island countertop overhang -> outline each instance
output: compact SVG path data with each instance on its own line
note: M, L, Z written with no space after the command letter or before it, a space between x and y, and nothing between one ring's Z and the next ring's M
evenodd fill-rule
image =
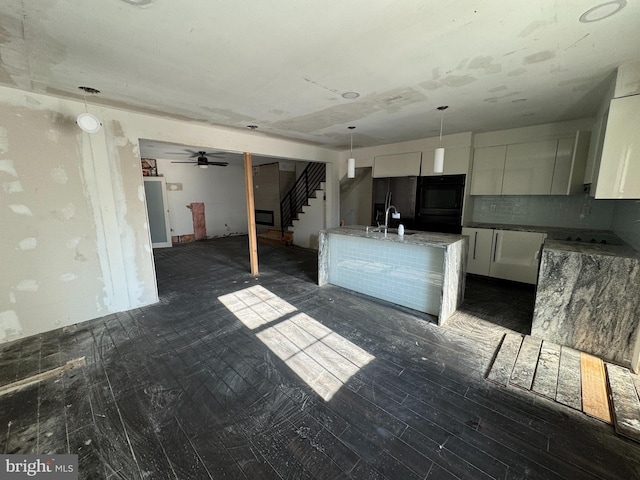
M369 231L366 230L367 226L353 225L327 229L320 232L326 234L337 234L370 239L375 240L401 243L415 245L420 245L439 248L445 248L466 238L464 235L434 232L427 232L411 230L407 230L403 236L396 233L388 233L372 231L371 226Z

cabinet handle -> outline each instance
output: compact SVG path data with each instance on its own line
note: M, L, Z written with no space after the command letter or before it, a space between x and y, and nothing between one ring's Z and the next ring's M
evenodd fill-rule
M494 249L493 256L493 261L495 264L496 259L496 255L498 239L499 234L497 232L495 235Z
M477 239L478 233L476 230L474 240L473 257L474 261L476 259L476 255Z

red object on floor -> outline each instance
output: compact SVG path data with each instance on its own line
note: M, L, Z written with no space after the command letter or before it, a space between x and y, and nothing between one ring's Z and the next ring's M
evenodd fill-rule
M206 231L205 211L204 207L204 203L199 202L197 203L191 203L190 206L192 213L195 240L203 240L207 238Z

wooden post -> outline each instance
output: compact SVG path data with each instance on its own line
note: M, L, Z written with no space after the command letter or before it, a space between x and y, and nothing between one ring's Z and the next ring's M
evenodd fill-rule
M244 157L245 181L247 206L248 226L249 248L250 258L251 274L255 276L259 275L258 266L257 237L256 233L255 212L253 184L253 174L251 153L244 152Z

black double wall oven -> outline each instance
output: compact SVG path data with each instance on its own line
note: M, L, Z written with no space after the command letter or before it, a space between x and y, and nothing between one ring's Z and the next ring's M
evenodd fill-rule
M416 202L415 228L419 230L461 234L462 211L465 183L465 174L459 175L449 175L420 177L417 189Z

